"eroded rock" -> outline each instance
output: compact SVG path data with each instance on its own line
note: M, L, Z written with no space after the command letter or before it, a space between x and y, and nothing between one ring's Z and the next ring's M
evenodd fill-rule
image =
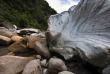
M81 56L80 57L84 60L85 60L95 66L101 67L105 67L106 65L110 64L110 28L110 20L109 22L110 16L110 1L108 0L81 0L79 4L74 8L73 9L69 9L69 11L63 12L59 14L55 15L52 15L49 19L49 25L47 35L46 33L47 38L47 42L49 46L50 50L58 53L64 57L67 60L71 58L75 55ZM75 52L77 53L74 53Z

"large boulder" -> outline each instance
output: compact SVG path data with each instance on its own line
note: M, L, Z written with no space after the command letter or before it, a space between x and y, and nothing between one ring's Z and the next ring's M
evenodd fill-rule
M0 25L0 27L3 27L11 31L12 32L16 30L18 28L16 26L5 22L1 22Z
M7 36L8 37L12 37L13 35L17 35L17 30L16 32L17 28L15 25L14 25L7 23L4 22L0 23L0 35Z
M69 9L69 11L66 11L56 15L52 15L49 19L49 25L47 35L46 33L47 38L47 42L50 49L50 50L58 53L64 57L67 60L71 58L75 55L81 56L80 57L84 60L85 60L89 63L95 66L101 67L105 67L106 65L110 64L110 0L81 0L79 4L72 9Z
M13 36L14 35L10 32L6 31L0 31L0 35L4 36L9 37L9 38Z
M22 39L22 37L18 36L15 36L11 37L11 40L14 42L16 42Z
M0 45L9 45L11 41L11 39L7 37L0 35Z
M43 67L47 67L47 63L48 65L47 60L48 59L45 59L41 61L41 66Z
M9 51L17 53L21 53L29 51L27 47L27 38L25 37L20 40L10 45L8 48Z
M24 69L24 70L22 74L43 74L40 63L40 60L33 60L29 62Z
M36 36L27 36L28 44L29 49L30 48L34 48L35 42L38 42L42 39L40 37Z
M48 70L47 70L49 74L57 74L62 71L66 71L67 69L66 65L65 64L61 59L57 58L51 58L49 61L48 66Z
M23 57L13 56L8 55L6 56L1 56L0 59L0 74L16 74L23 71L28 62L34 59L34 58Z
M35 43L34 49L36 50L38 54L42 56L44 58L49 59L51 55L50 56L50 52L47 46L46 40L45 39L41 39L43 40L37 41Z

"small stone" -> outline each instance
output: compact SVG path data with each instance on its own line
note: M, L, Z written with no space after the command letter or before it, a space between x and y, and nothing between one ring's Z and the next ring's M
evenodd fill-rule
M47 70L48 69L44 69L43 72L43 74L46 74Z
M47 60L45 59L41 61L41 66L46 67L47 67Z
M36 59L40 59L41 61L42 57L40 55L36 55Z

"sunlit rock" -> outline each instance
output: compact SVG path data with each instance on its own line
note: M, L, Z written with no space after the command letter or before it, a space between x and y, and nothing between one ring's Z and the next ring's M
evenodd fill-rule
M99 67L103 67L109 64L110 62L110 26L110 0L81 0L79 4L73 9L69 9L69 11L63 12L59 14L55 15L52 15L49 19L49 24L48 31L46 34L47 38L47 42L50 50L58 53L64 57L65 59L69 59L73 57L74 55L78 55L83 59L92 64Z

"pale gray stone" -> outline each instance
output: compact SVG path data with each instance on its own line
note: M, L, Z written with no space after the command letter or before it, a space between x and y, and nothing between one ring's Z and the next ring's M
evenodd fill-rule
M69 59L73 57L74 55L78 54L81 58L94 65L99 67L103 67L109 64L110 62L110 0L81 0L79 4L72 10L64 12L61 13L56 15L52 15L49 19L49 24L48 31L46 34L47 38L47 42L49 46L50 50L58 53L62 55L65 59Z

